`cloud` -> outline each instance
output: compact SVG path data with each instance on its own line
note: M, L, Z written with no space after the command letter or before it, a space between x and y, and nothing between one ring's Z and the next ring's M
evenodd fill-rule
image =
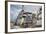
M14 21L17 17L19 13L19 11L20 13L22 9L22 5L10 5L10 16L11 20L13 20ZM30 12L34 11L38 11L41 6L36 6L28 5L24 5L24 7L23 7L25 11Z

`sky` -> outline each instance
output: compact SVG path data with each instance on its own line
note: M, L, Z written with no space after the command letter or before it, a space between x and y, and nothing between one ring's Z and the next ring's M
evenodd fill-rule
M10 7L10 19L13 21L15 21L19 13L19 11L20 13L22 9L22 5L15 5L11 4ZM23 9L27 12L29 12L38 11L41 6L37 6L31 5L24 5Z

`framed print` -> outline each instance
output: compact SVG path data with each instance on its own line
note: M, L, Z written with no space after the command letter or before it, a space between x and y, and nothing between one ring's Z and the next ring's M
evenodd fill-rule
M41 31L45 31L45 3L37 2L30 2L18 1L6 1L5 4L5 32L34 32Z

